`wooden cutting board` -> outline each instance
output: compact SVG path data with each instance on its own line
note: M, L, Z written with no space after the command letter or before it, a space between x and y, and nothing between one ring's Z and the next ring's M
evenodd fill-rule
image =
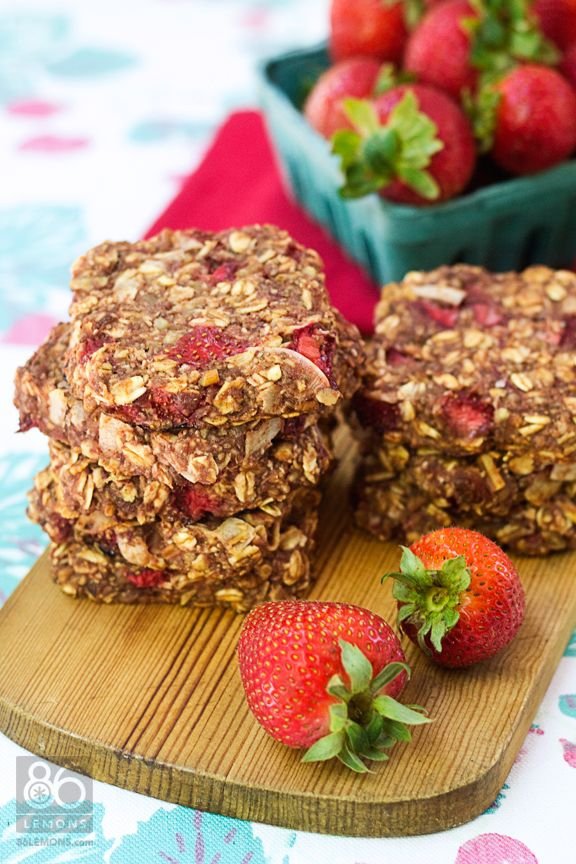
M303 765L298 753L272 741L255 723L244 702L234 654L242 618L229 611L166 607L101 606L68 598L50 582L47 558L43 556L0 611L0 730L28 750L103 781L169 801L240 818L316 832L363 836L414 835L442 830L470 820L491 804L504 782L576 621L576 554L564 554L545 559L518 559L527 594L527 616L519 635L503 654L468 671L443 671L433 666L409 644L405 650L414 675L402 699L426 705L435 722L416 730L412 744L396 746L389 763L377 766L374 774L358 776L338 764ZM380 585L380 575L398 565L398 549L352 529L346 494L354 460L351 453L329 483L322 515L316 585L311 597L357 603L395 620L390 585Z

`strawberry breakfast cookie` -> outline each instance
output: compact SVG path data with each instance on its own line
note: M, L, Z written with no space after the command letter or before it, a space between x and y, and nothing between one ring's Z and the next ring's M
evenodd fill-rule
M311 557L314 550L319 498L318 490L298 495L291 510L282 517L259 511L249 511L219 522L197 523L172 538L172 549L177 550L177 543L187 543L195 549L187 553L180 551L165 567L165 560L160 567L152 555L135 563L129 535L121 537L115 548L94 536L82 542L71 535L66 541L52 544L50 550L54 581L70 596L90 599L98 602L147 603L159 602L197 606L223 606L242 613L263 600L278 600L306 595L312 583ZM120 542L129 558L119 552ZM145 566L148 559L158 566Z
M23 431L36 426L50 438L50 466L37 476L28 514L51 536L54 578L68 594L109 602L168 602L227 605L241 612L260 600L303 595L309 586L320 483L334 461L326 430L339 403L357 390L364 349L358 332L331 307L317 253L297 245L286 233L267 225L217 233L165 231L153 239L136 243L106 243L87 253L74 268L72 322L56 326L47 340L17 373L15 398Z
M223 426L272 417L331 412L336 404L355 390L360 349L356 328L346 323L330 305L318 254L295 243L287 233L267 225L211 234L199 231L176 232L165 230L153 239L136 243L104 243L80 258L73 268L71 317L72 328L66 368L70 389L88 411L107 410L130 423L153 429L196 426L200 423Z
M316 423L303 424L290 436L287 429L267 447L243 459L226 463L225 458L235 442L240 444L239 456L245 455L241 426L232 430L231 441L213 438L213 445L223 444L223 449L213 452L222 458L208 462L204 456L188 458L188 441L178 441L178 434L164 433L160 441L154 440L158 468L154 480L134 470L130 476L109 471L102 462L91 462L79 450L54 441L50 442L51 471L63 506L79 515L96 509L115 518L143 524L159 518L182 519L195 522L209 516L223 517L233 515L240 510L277 505L289 498L295 488L315 488L332 465L332 453L329 441ZM166 452L162 452L163 438L168 439ZM195 458L199 459L199 468L194 468Z
M163 592L150 594L144 589L157 588L163 582L171 602L194 603L211 595L215 605L223 603L241 611L263 597L278 599L303 594L310 585L309 555L314 545L314 532L304 530L315 528L319 495L318 490L296 490L286 502L255 510L241 511L226 519L208 518L195 522L162 518L140 525L119 519L95 508L85 513L65 507L60 497L57 481L49 467L38 475L34 489L30 495L29 516L46 530L52 541L51 556L53 562L71 554L75 560L97 565L88 589L83 579L70 575L72 587L67 593L106 602L114 599L107 573L124 574L131 585L143 589L138 603L164 598ZM282 548L284 582L274 585L265 581L266 566ZM224 586L230 588L234 583L238 591L226 597L217 593ZM152 572L159 574L154 584L137 574ZM259 579L253 577L258 566ZM127 595L119 592L118 600Z
M62 367L69 339L70 324L59 324L16 376L16 404L19 410L21 431L36 427L52 440L66 445L63 449L51 448L52 462L69 462L70 474L64 480L70 493L88 505L92 478L97 487L135 483L141 486L149 481L157 481L169 492L184 486L188 500L192 498L191 484L200 493L208 485L212 487L206 498L218 499L219 510L232 512L239 507L256 507L270 499L284 498L295 484L315 484L330 466L331 452L327 438L313 414L290 419L270 418L230 427L199 426L191 428L153 432L128 423L111 414L94 412L86 415L82 402L71 395ZM143 497L133 504L146 504ZM147 501L153 496L148 486ZM131 492L120 492L123 499ZM78 475L88 473L83 481ZM69 456L61 456L69 449Z
M479 267L458 265L429 272L411 272L402 282L385 286L376 313L376 334L371 346L362 390L355 396L354 407L363 455L355 486L356 521L381 538L400 537L409 542L435 528L456 524L476 528L507 547L528 555L576 547L576 408L573 351L576 340L576 274L536 266L519 273L492 274Z

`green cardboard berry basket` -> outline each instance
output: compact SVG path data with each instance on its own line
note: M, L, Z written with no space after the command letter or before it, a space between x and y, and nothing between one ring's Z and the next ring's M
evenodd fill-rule
M407 271L415 269L427 270L440 265L461 262L483 265L495 271L518 270L536 262L559 268L569 266L576 256L576 160L570 160L537 175L495 182L442 204L419 208L389 203L375 194L351 201L344 201L337 192L342 181L337 158L330 153L330 144L309 126L299 109L312 83L329 62L326 47L291 52L268 61L262 68L262 104L268 127L287 180L295 197L379 283L402 278Z

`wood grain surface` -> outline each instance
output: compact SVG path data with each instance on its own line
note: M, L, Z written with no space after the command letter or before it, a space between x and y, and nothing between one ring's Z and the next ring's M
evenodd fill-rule
M50 582L47 558L43 556L0 611L0 730L30 751L100 780L162 799L218 813L297 829L342 835L371 836L413 835L443 830L472 819L492 803L507 775L576 622L576 554L566 554L543 559L517 559L527 594L527 617L515 641L502 654L470 670L444 671L433 666L409 644L405 649L414 674L402 699L426 705L435 722L415 730L413 743L396 746L388 763L376 766L373 775L356 776L338 763L301 764L300 754L273 741L256 725L244 701L234 655L242 618L229 611L157 606L102 606L69 598ZM394 610L390 585L380 585L380 575L398 566L398 549L353 529L346 495L353 459L351 452L329 483L323 507L316 584L311 597L363 604L393 622Z

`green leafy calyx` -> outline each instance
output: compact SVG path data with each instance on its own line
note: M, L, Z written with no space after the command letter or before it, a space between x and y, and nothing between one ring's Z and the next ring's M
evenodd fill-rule
M404 20L408 29L411 30L415 28L426 12L427 8L425 0L381 0L387 6L394 6L401 2L404 15Z
M476 13L475 17L466 18L460 23L471 36L470 58L472 65L482 72L503 72L522 62L531 62L549 65L556 65L560 59L558 50L544 35L532 10L532 0L468 0Z
M372 97L376 97L399 85L413 83L416 81L416 76L407 70L401 69L397 67L392 63L383 63L380 68L374 85L371 92Z
M358 198L386 187L394 180L400 180L424 198L430 200L438 198L440 189L435 179L427 169L434 154L443 148L443 142L438 138L436 125L427 115L420 111L416 95L410 89L394 107L385 123L381 124L373 104L369 100L344 99L344 109L354 129L337 131L332 139L332 152L339 156L341 168L345 181L339 192L345 198Z
M426 569L422 561L408 547L403 547L399 573L388 574L382 578L394 578L393 596L399 602L398 623L409 623L416 628L418 642L421 648L428 653L427 637L437 652L442 652L442 639L458 622L462 595L470 585L471 575L464 557L460 556L444 561L440 570Z
M482 76L480 84L475 93L465 90L462 95L462 102L464 110L470 121L477 144L479 153L487 153L492 149L497 125L497 115L502 96L498 89L494 86L502 76L496 74L492 75L486 75Z
M317 741L308 749L303 757L304 762L325 761L335 757L352 770L358 773L369 772L364 760L384 761L388 759L388 750L398 741L411 741L409 725L420 725L430 722L422 706L404 705L381 691L402 672L410 675L410 668L403 662L391 662L375 676L370 662L358 647L341 639L339 643L342 664L348 683L339 675L332 676L327 686L327 692L337 700L330 708L330 732Z

